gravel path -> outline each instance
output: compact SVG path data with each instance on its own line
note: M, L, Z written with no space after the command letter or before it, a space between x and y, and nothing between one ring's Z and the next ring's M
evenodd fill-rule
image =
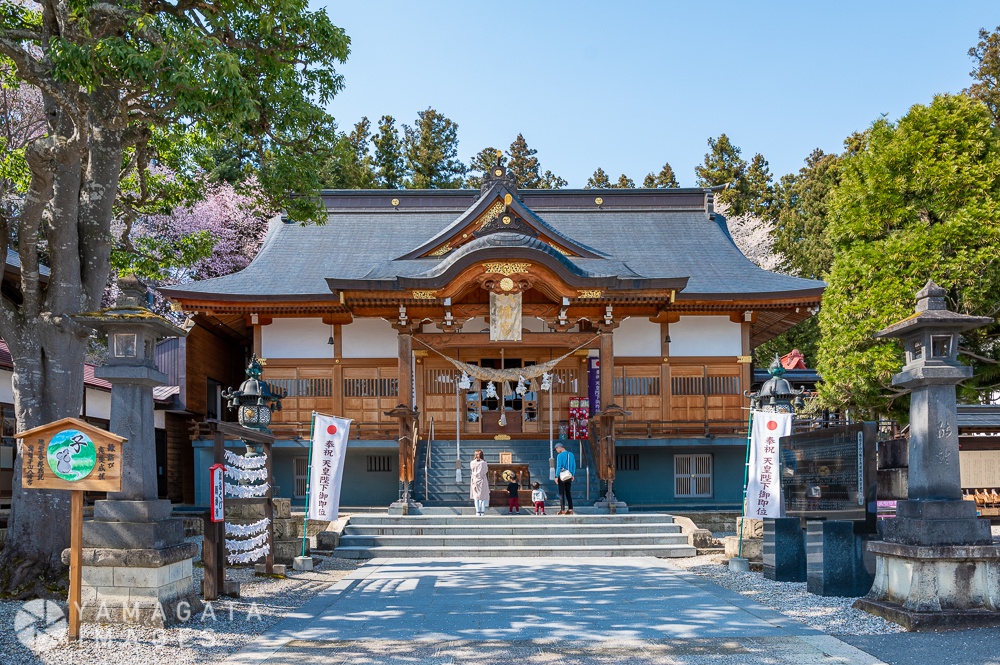
M901 626L851 607L856 598L825 597L807 593L807 583L777 582L767 579L760 572L736 573L729 571L725 558L717 554L711 554L687 558L670 559L670 563L704 577L719 585L748 597L761 604L776 610L809 626L831 635L877 635L904 632Z
M252 568L229 568L226 578L241 581L241 598L216 601L209 610L194 616L188 623L164 629L85 625L81 628L81 643L59 645L35 655L18 641L13 629L15 617L24 603L0 601L0 662L4 665L183 665L215 662L248 643L322 590L327 588L357 568L359 562L329 557L323 560L310 572L290 572L285 580L255 576ZM202 568L194 568L195 587L201 588Z

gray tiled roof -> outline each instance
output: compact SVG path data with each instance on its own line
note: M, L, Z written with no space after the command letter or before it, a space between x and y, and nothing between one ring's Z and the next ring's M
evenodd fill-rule
M168 296L227 296L235 300L265 297L293 299L333 298L325 278L348 280L412 277L439 272L450 257L397 260L450 226L463 213L452 210L332 210L326 225L309 227L275 220L258 256L240 273L164 289ZM754 297L771 297L819 295L825 283L764 271L744 256L731 240L721 216L710 219L705 211L658 209L615 210L597 209L536 209L536 215L559 233L609 258L568 258L581 273L596 276L617 276L623 279L646 278L689 278L687 286L677 298L726 298L738 294Z

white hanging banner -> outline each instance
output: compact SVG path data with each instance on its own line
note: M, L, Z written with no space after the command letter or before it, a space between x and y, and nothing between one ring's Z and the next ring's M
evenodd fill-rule
M313 429L307 515L309 520L335 521L338 517L344 462L345 461L351 420L316 413Z
M751 518L782 517L783 507L781 499L779 452L779 437L791 435L792 414L754 411L753 415L749 457L748 480L744 515Z

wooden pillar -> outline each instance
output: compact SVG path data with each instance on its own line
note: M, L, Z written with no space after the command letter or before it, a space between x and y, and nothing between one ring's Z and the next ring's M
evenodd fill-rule
M411 440L412 434L412 427L413 393L412 336L410 329L399 330L398 339L398 396L400 406L404 407L408 413L399 416L399 428L398 432L400 480L404 483L408 483L413 480L413 453L415 449L416 442Z
M343 352L342 325L338 324L333 326L334 332L334 365L332 375L333 384L332 397L332 407L335 414L344 415L343 374Z
M611 330L602 330L600 334L600 364L599 381L600 403L599 405L601 412L614 401L613 388L614 367L613 346L613 334Z

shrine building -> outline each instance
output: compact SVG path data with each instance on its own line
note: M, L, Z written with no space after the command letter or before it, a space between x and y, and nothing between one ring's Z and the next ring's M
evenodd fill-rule
M188 436L190 421L226 417L220 392L243 379L236 373L252 352L266 360L263 379L287 395L273 419L276 488L279 495L303 500L312 411L353 418L341 506L385 506L399 498L402 480L409 480L415 500L468 504L468 464L475 449L483 448L489 462L523 462L554 497L556 485L548 479L550 437L567 440L587 478L573 484L578 503L598 500L612 480L616 497L634 507L735 508L741 503L752 349L816 313L825 283L769 272L749 261L735 245L708 189L520 190L499 162L477 190L359 190L322 192L329 218L322 226L274 219L258 256L242 272L164 289L165 295L197 324L183 345L212 338L180 362L177 348L163 350L161 368L182 387L183 404L167 417L168 447L192 464L172 498L206 506L210 447ZM467 484L455 483L456 456Z

